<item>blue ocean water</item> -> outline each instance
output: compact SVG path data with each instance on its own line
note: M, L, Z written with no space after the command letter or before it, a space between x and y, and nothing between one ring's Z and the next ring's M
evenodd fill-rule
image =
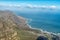
M45 30L49 32L60 33L60 13L58 12L50 12L42 13L44 12L32 13L23 13L17 12L17 15L20 16L24 17L28 19L29 19L29 25L33 26L32 27L32 28L36 28Z

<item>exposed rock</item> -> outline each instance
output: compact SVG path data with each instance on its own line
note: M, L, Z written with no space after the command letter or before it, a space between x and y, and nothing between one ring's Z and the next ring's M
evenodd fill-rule
M12 19L8 17L11 15L7 15L11 12L4 11L0 11L0 40L20 40L20 36L19 38L18 33L15 27L17 27L17 25L11 20Z
M59 37L60 36L54 35L53 34L52 40L60 40Z
M36 39L39 40L48 40L48 38L43 36L40 36Z

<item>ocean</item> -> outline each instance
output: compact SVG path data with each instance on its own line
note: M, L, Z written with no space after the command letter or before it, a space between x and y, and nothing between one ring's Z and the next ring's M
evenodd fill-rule
M30 13L22 13L18 11L18 13L16 10L16 14L19 16L21 16L27 19L29 26L30 24L32 28L42 29L42 30L55 33L60 33L60 13L58 12L44 12L46 13L42 12L32 13L28 12Z

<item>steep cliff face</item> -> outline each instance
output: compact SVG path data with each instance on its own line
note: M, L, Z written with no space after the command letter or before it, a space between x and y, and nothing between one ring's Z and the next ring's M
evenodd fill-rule
M12 12L4 11L0 11L0 40L20 40L20 37L17 35L19 35L17 30L16 29L17 26L14 22L10 17L11 16L10 13Z

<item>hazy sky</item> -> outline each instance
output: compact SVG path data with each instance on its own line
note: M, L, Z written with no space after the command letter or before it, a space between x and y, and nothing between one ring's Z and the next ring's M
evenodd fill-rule
M60 6L60 0L0 0L0 4L3 3L8 3L6 4L10 3L11 5L11 3L20 4L18 3L22 4L20 3L25 4L23 3L27 4L25 3L30 4L37 5L35 4L40 5L49 5L47 6L52 5Z
M15 7L16 7L21 10L23 9L24 10L32 10L30 11L35 10L37 11L38 10L43 10L41 9L45 10L49 10L54 9L55 10L56 9L60 9L60 0L0 0L0 6L3 6L9 8L7 7L12 7L10 8Z
M60 0L0 0L3 1L60 1Z

